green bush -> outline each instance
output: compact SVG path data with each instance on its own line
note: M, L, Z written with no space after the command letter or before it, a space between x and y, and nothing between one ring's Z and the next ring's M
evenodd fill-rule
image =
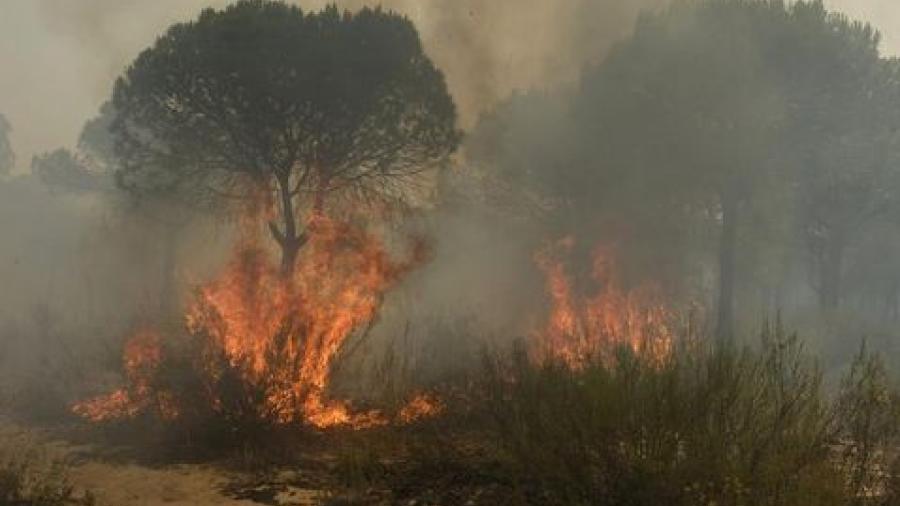
M896 485L890 478L900 425L898 392L892 390L878 358L862 353L841 391L833 399L824 392L821 372L814 361L807 358L797 337L785 333L780 325L765 326L759 347L707 346L695 340L679 344L666 361L650 360L621 348L612 359L599 360L582 370L574 372L559 364L532 365L523 352L492 369L489 404L502 458L533 503L615 505L797 505L890 504Z

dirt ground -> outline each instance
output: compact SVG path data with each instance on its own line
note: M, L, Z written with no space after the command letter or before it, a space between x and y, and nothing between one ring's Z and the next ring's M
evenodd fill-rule
M237 458L183 460L166 456L148 457L155 449L150 445L137 447L105 439L77 424L52 428L36 428L0 419L0 450L22 447L49 457L44 462L61 461L66 463L68 481L74 488L76 498L84 497L89 491L97 506L154 506L207 505L248 506L257 505L280 506L357 505L376 506L399 505L404 506L509 505L510 491L508 486L459 463L460 459L475 463L480 459L456 454L463 449L475 456L483 445L459 443L460 448L452 451L442 445L437 454L419 455L421 448L402 453L388 443L386 452L372 458L365 448L374 448L373 442L394 441L382 433L324 433L283 445L292 457L287 464L244 468ZM453 441L467 441L467 437L454 433ZM9 443L13 441L25 441L23 445Z
M109 448L100 449L88 444L75 444L60 436L60 430L30 428L7 421L0 421L0 439L9 453L32 454L37 467L53 461L65 461L69 482L74 486L77 498L89 491L95 498L97 506L158 506L203 505L248 506L261 504L283 506L311 506L323 504L327 495L322 491L289 484L303 482L297 476L271 475L263 478L209 464L167 464L161 465L142 463L124 456Z
M131 505L150 506L207 504L211 505L244 506L259 504L251 500L237 500L225 496L221 490L228 485L228 479L215 470L201 466L181 465L158 469L152 469L136 465L114 465L107 463L87 460L75 466L71 471L72 482L79 488L89 490L97 497L98 506L113 505Z

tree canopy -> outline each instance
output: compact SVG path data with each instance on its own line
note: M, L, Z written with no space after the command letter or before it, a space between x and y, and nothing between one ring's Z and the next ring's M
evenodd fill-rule
M141 192L179 192L195 199L253 199L267 194L280 213L269 227L282 249L285 268L289 270L305 238L299 216L313 208L325 208L333 195L350 196L356 201L401 201L420 175L444 161L458 144L455 107L441 74L425 54L413 23L398 14L367 8L355 13L341 12L333 5L320 12L304 13L300 8L269 0L242 0L222 10L205 10L196 21L174 25L151 48L143 52L116 83L112 103L117 115L111 126L120 167L117 178L121 186Z
M717 293L719 335L732 335L736 290L778 293L797 264L813 265L811 285L822 293L823 305L835 307L848 245L861 238L870 224L884 231L884 221L898 216L898 93L900 89L896 62L879 57L877 32L869 26L829 12L819 0L788 3L775 0L700 0L673 4L639 19L634 34L620 43L601 64L588 69L566 105L556 105L540 94L518 95L484 118L467 143L467 153L497 169L507 180L542 195L561 223L603 239L602 229L614 229L614 239L627 244L628 262L640 262L639 270L657 280L689 279L679 285ZM718 273L707 267L717 257Z
M107 102L102 105L98 116L90 119L83 126L79 136L76 150L72 151L66 148L61 148L34 156L31 163L32 173L46 186L51 189L75 194L111 190L113 177L117 168L117 164L114 152L112 136L109 128L115 115L111 105Z
M824 309L835 310L842 296L842 279L848 266L849 247L880 222L886 220L897 222L900 199L900 135L900 75L897 61L880 58L878 50L880 36L868 25L852 22L842 15L827 13L819 2L797 7L796 17L803 30L795 32L796 42L804 50L796 52L786 71L786 93L790 96L792 124L786 133L794 169L787 179L795 186L799 234L807 249L812 265L811 280Z

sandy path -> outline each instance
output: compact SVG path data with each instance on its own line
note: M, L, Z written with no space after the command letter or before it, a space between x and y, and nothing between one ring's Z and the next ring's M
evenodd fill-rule
M116 465L93 461L88 461L71 469L71 481L80 488L85 488L92 491L98 500L98 506L107 506L210 505L243 506L259 504L254 502L233 500L223 495L220 490L227 483L227 479L213 469L196 466L174 466L161 469L152 469L130 464Z
M323 503L324 495L321 491L309 490L287 484L289 473L283 476L275 476L275 482L238 488L243 497L262 498L259 502L248 499L234 499L235 484L252 482L248 476L232 474L210 465L190 464L176 464L157 467L144 465L119 458L108 459L89 445L71 444L62 438L54 437L53 432L29 427L14 423L0 416L0 461L7 457L33 452L40 457L36 462L64 461L69 463L67 473L69 483L74 486L77 497L89 490L94 495L98 506L157 506L204 505L249 506L264 504L284 506L317 506ZM226 492L228 488L232 490L231 496Z

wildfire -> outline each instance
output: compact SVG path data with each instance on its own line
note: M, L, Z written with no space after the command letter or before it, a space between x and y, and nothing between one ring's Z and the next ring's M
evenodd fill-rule
M330 398L328 390L332 368L349 338L375 322L385 294L427 256L420 243L404 258L395 260L379 238L361 226L315 214L307 224L308 240L292 271L285 272L256 233L244 233L231 260L217 279L197 289L185 315L187 344L172 339L164 340L155 330L141 329L125 346L123 358L126 386L100 397L75 404L72 411L88 420L99 422L134 417L147 412L167 421L201 411L225 414L236 413L279 424L303 423L322 428L339 425L363 428L395 423L412 423L441 413L445 408L441 400L431 394L417 394L391 417L378 410L355 412L347 401ZM532 355L538 362L557 360L576 370L599 355L623 344L654 358L666 357L671 346L670 317L655 288L648 285L627 291L621 288L611 250L595 248L589 278L590 289L575 288L564 264L576 242L566 237L535 254L536 264L544 272L552 306L546 327L534 336ZM192 390L188 391L164 372L173 368L186 372Z
M123 351L123 364L128 387L118 389L109 394L78 403L72 408L75 413L94 422L99 422L122 418L134 417L142 411L153 410L163 419L173 419L178 416L178 411L171 395L155 385L155 377L163 359L163 352L161 338L156 332L150 329L142 329L129 340Z
M668 354L671 346L670 313L660 301L659 291L655 286L647 284L628 291L623 290L617 276L615 256L610 249L601 246L594 249L590 274L591 292L583 296L573 288L572 280L565 267L565 260L575 245L575 238L568 237L547 246L535 255L535 262L545 276L548 293L552 303L551 313L545 328L535 334L531 354L538 361L557 360L574 369L582 368L599 355L622 345L630 346L637 353L659 360Z
M406 261L394 262L381 241L361 228L317 215L309 224L310 237L303 256L289 276L285 276L264 249L251 242L243 247L241 252L219 280L201 289L197 301L187 312L188 329L195 335L204 335L216 346L223 350L231 365L244 372L246 381L264 389L266 398L261 415L286 423L304 419L318 426L351 423L356 421L344 404L324 399L332 364L346 340L356 329L366 326L375 318L385 292L422 260L422 250L415 251ZM371 414L361 414L360 422L373 418Z
M403 423L411 423L440 414L445 408L441 400L433 395L425 393L420 393L412 398L398 413L398 419Z
M423 245L418 243L409 256L399 262L391 257L382 241L362 227L316 214L308 223L308 241L292 272L285 274L256 234L245 234L233 258L218 279L198 289L186 315L186 327L195 345L192 366L200 375L206 400L213 410L220 410L229 402L221 386L228 374L236 374L243 390L260 393L261 400L252 404L255 416L278 423L304 422L319 427L346 425L360 428L388 423L386 417L377 411L354 413L346 402L327 398L330 370L347 339L359 330L373 324L386 292L426 257ZM126 345L124 361L128 387L99 398L76 404L74 412L96 422L134 416L174 396L153 381L164 359L160 337L153 333L139 333ZM166 403L165 416L177 416L177 411ZM412 410L426 411L420 406Z

